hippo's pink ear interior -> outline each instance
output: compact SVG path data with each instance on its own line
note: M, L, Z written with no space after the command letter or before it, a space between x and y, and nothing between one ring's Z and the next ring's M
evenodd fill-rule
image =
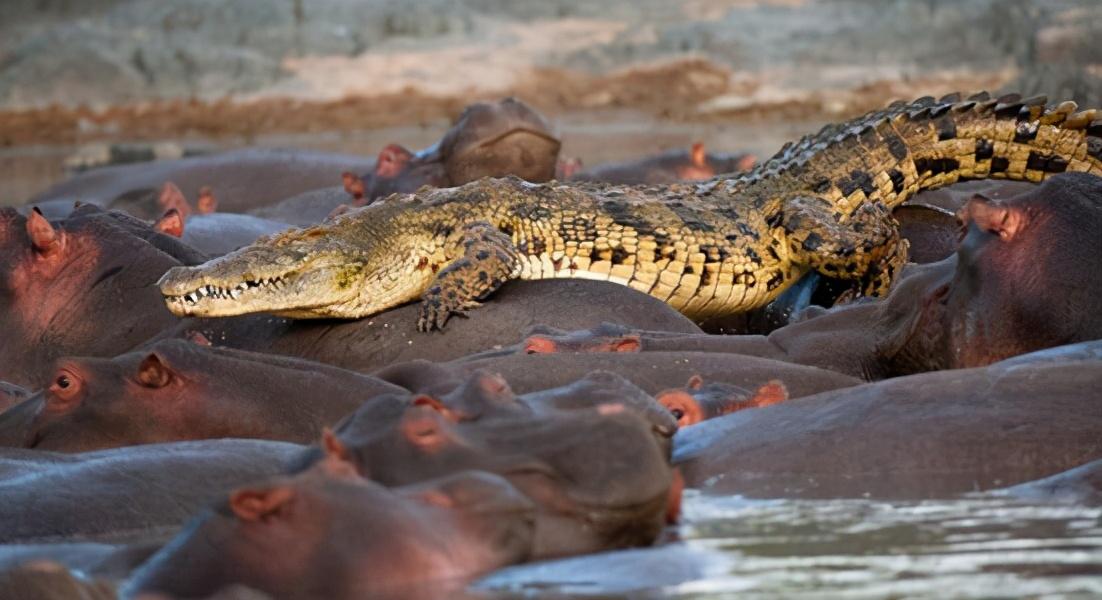
M231 493L229 504L232 511L240 520L250 522L266 521L277 515L280 509L293 499L295 492L291 487L283 485L262 489L240 489Z
M146 356L139 365L137 377L138 382L145 387L154 388L160 388L169 384L172 380L174 376L171 370L168 366L158 354L154 352Z
M160 232L174 237L181 238L184 232L184 220L177 209L170 207L164 214L154 225L154 229Z
M780 380L770 380L756 391L751 401L755 407L762 407L783 402L789 400L789 394L785 385Z
M176 209L182 217L186 218L191 213L191 207L181 190L172 182L166 181L161 188L158 199L158 203L163 210Z
M557 347L554 341L544 336L538 335L531 335L524 342L524 354L553 353L557 352Z
M28 235L35 250L44 255L50 254L59 249L61 242L61 236L41 213L37 207L35 207L26 221L26 230Z
M197 212L200 214L208 214L216 212L217 208L217 200L213 193L212 188L205 186L200 189L197 201Z
M363 200L365 193L365 187L363 179L353 173L347 171L342 173L342 180L345 191L356 200Z
M381 150L377 158L375 170L375 175L381 177L389 178L396 177L404 168L407 163L413 158L413 154L405 148L396 144L389 144Z
M691 162L694 167L701 168L707 168L705 145L701 142L696 142L692 144L690 153L691 157Z

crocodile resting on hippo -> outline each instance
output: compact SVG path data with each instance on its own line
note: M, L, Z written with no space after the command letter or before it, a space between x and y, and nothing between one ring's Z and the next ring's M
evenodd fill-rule
M920 191L970 179L1001 178L1039 182L1051 174L1074 171L1102 174L1102 110L1077 111L1075 103L1046 104L1045 97L1023 100L1015 94L992 100L985 92L962 101L958 95L898 103L786 145L774 157L748 173L702 183L639 187L593 184L530 184L514 178L480 180L458 187L397 196L314 227L278 234L200 266L172 268L158 283L170 310L177 315L227 316L260 311L301 318L358 318L422 297L420 330L441 329L452 314L462 314L509 279L592 278L624 284L662 299L694 320L760 308L809 271L852 282L859 293L882 295L907 258L907 245L889 211Z

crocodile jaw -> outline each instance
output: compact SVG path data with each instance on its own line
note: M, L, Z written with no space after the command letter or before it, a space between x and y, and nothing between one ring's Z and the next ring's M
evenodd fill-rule
M262 312L276 313L303 318L346 317L344 308L358 297L363 277L363 263L349 262L346 257L309 257L296 253L281 253L277 256L265 256L267 251L256 252L246 248L196 267L175 267L164 274L158 283L168 309L177 316L220 317Z

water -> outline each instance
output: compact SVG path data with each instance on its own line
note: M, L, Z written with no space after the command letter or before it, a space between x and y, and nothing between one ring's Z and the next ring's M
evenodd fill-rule
M711 497L687 491L682 524L670 533L671 542L663 546L522 566L500 571L483 580L477 587L522 597L578 597L747 598L1087 598L1102 597L1102 508L1060 504L1038 504L1007 498L981 497L939 501L895 502L860 500L806 501L753 501L735 497Z

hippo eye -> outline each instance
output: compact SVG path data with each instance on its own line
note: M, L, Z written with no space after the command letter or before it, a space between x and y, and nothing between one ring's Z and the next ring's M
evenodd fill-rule
M677 408L675 408L670 411L673 417L674 416L676 420L680 421L684 416L684 411Z
M57 386L61 389L67 389L71 386L71 381L67 375L60 375L55 382Z

